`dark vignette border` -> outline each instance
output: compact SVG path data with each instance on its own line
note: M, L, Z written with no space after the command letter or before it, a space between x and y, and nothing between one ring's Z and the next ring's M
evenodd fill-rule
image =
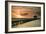
M37 31L41 32L39 31L45 31L45 3L41 2L31 2L19 1L5 1L5 33L15 33L26 32L39 32ZM43 20L44 23L43 24L43 30L32 30L24 31L20 31L8 32L8 2L14 2L21 3L25 3L36 4L43 4L43 9L44 7L43 11L44 15L43 13L44 18L43 16L44 19Z

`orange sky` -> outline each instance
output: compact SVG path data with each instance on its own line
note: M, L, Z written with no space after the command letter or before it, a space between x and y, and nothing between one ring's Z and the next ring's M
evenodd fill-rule
M16 7L12 8L12 17L15 18L32 18L35 14L32 9L20 7L18 7L14 8Z

